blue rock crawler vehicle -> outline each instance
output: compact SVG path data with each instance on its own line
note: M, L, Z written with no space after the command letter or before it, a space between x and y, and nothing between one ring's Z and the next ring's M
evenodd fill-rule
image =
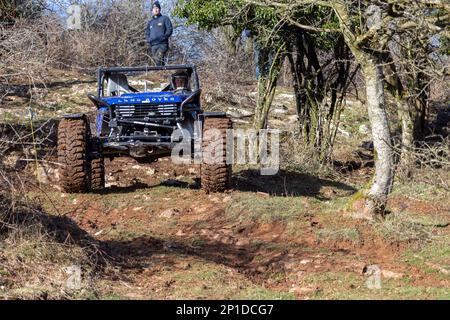
M173 149L183 144L182 152L184 157L195 156L202 158L200 174L202 188L208 192L222 192L229 188L231 176L231 166L227 160L227 130L232 128L231 120L223 113L207 113L201 109L201 89L195 66L191 65L173 65L175 66L121 68L101 68L98 72L97 93L87 95L97 109L95 123L91 123L87 114L75 114L65 115L58 125L58 160L61 165L60 173L62 190L69 193L80 193L103 189L105 185L105 158L132 157L140 162L149 163L163 157L171 156ZM128 81L129 76L145 76L151 72L170 72L170 83L159 92L148 91L145 80L145 88L140 90L132 86Z

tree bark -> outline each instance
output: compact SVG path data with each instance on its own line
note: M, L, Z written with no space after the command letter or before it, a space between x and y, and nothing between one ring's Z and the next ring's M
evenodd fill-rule
M385 109L385 103L384 84L381 64L376 53L364 51L364 49L359 46L355 32L347 25L351 18L345 3L337 1L329 4L337 14L345 41L354 55L356 60L361 66L365 80L367 105L369 120L371 124L375 156L375 175L370 189L366 196L366 200L365 209L371 214L383 214L387 204L388 197L392 189L394 178L394 159L391 138L387 113Z
M372 132L375 154L375 174L373 183L367 195L366 207L372 213L384 213L387 202L388 196L392 190L394 174L393 163L393 152L387 112L385 109L385 103L384 86L382 72L382 68L377 62L375 58L363 53L359 53L357 58L361 64L366 86L366 96L369 119L372 128Z
M256 110L255 109L254 128L257 130L266 129L267 127L268 116L270 109L276 90L276 82L279 76L273 76L267 78L261 77L258 82L258 94Z
M414 110L404 98L396 96L396 98L398 113L401 123L402 136L401 141L401 158L400 160L404 170L402 171L407 179L411 175L410 167L413 163L413 158L411 154L414 148L415 132L415 122L416 116Z

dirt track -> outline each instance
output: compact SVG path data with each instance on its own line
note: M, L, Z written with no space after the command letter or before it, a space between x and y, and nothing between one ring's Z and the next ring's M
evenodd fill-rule
M336 205L355 192L348 185L282 171L278 176L268 178L259 176L254 170L236 172L233 181L234 190L224 194L206 194L197 187L198 167L172 166L168 158L149 165L140 165L130 159L119 159L106 164L108 189L100 193L84 195L66 195L56 191L40 197L44 203L51 199L54 207L48 205L49 211L71 218L84 230L101 242L112 263L99 283L100 296L108 298L254 298L353 298L396 296L405 280L411 288L418 288L431 296L447 294L450 281L446 278L426 272L416 265L410 265L404 255L409 243L385 240L366 222L348 218ZM422 214L437 210L445 215L449 207L395 196L392 202L394 210L412 210ZM386 281L387 291L373 291L365 287L365 267L375 264L381 268ZM415 292L411 289L409 295L414 298Z

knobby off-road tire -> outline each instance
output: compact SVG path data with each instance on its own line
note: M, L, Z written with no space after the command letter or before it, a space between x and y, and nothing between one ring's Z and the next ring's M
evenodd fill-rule
M232 123L230 119L226 118L206 118L203 127L203 134L202 149L203 161L201 167L201 183L202 189L208 193L213 192L223 192L230 188L232 172L232 165L227 163L227 130L232 128Z
M60 184L63 191L69 193L81 193L88 192L90 188L90 165L87 156L88 151L89 131L88 124L86 119L64 119L59 123L58 130L58 161L61 165L60 172Z
M104 158L99 158L91 161L91 190L96 191L101 190L105 188L105 171Z

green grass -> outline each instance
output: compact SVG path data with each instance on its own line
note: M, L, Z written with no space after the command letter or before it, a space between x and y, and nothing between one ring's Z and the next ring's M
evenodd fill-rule
M411 182L406 183L402 182L403 183L395 183L393 191L391 196L405 196L413 198L418 200L429 201L436 201L439 203L450 204L450 191L438 188L434 185L426 184L425 183Z
M434 227L432 222L424 223L424 218L418 219L414 217L414 215L404 212L402 213L388 215L385 219L373 222L373 226L375 231L387 240L391 241L406 242L418 242L422 243L431 240L434 236Z
M378 299L450 299L450 288L440 287L412 286L408 278L404 279L381 279L381 289L369 289L366 285L367 278L363 275L358 275L354 273L340 272L326 272L318 274L310 274L303 280L304 284L313 287L317 286L319 289L309 295L310 299L328 299L351 300L355 299L359 300Z
M288 221L287 222L286 227L286 231L288 235L293 236L301 236L305 234L305 229L306 231L309 226L310 222L306 219L298 218L300 219L292 219Z
M288 292L271 290L263 287L251 287L238 294L232 297L231 299L246 300L295 300L296 298L295 294Z
M442 279L450 280L450 248L449 243L442 239L443 241L428 244L419 250L408 249L404 254L404 257L410 265L416 266L428 274L436 276Z
M359 135L359 127L363 124L368 124L369 120L367 115L365 112L361 112L361 108L354 106L356 107L351 106L353 107L345 107L341 115L342 123L345 123L345 126L341 127L345 130L350 132L351 134L360 136Z
M232 198L233 200L226 209L226 213L234 218L238 218L242 221L255 221L265 223L269 223L275 221L286 221L304 216L306 212L300 197L261 197L249 194L241 194Z

